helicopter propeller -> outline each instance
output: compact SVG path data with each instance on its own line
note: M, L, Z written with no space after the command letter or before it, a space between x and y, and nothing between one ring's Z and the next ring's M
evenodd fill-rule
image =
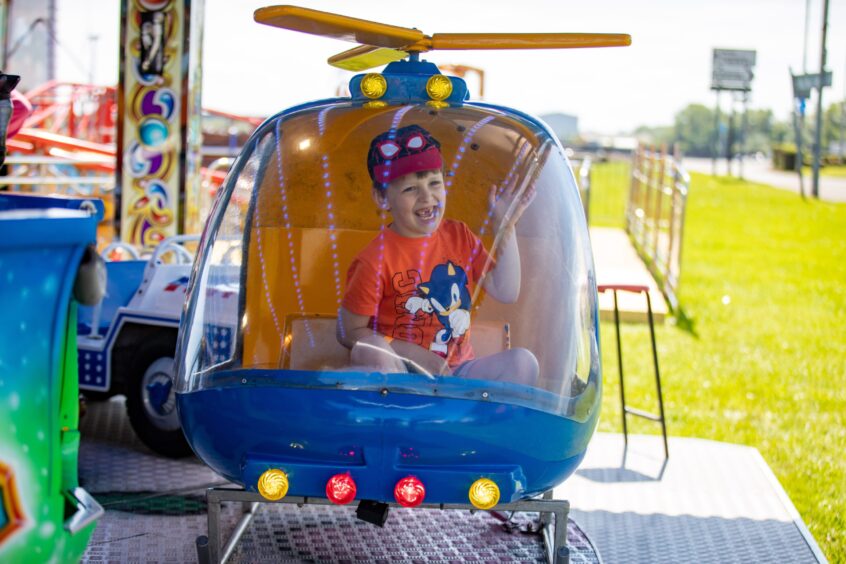
M631 45L631 36L626 34L574 33L442 33L429 36L416 29L402 27L289 5L263 7L254 12L255 22L267 25L357 43L359 46L330 57L328 61L330 65L349 70L360 71L403 59L413 54L434 50L507 49L551 49L626 46Z

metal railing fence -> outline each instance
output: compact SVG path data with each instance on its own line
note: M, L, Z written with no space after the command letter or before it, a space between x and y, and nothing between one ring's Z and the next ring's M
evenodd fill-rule
M656 280L672 308L676 310L678 306L678 294L681 269L681 256L685 217L686 202L690 184L689 176L682 166L679 153L669 154L665 145L658 150L640 144L632 157L631 183L626 211L626 230L629 234L637 251Z

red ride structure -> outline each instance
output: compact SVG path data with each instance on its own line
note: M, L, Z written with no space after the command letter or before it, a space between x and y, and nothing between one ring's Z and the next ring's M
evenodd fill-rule
M101 247L115 239L113 186L120 172L117 165L117 91L115 87L71 82L49 81L25 93L34 110L20 131L7 142L11 167L5 185L16 191L39 192L61 192L102 198L106 204L106 215L100 231ZM210 155L203 155L201 174L203 185L202 198L212 199L223 181L228 166L223 166ZM261 118L241 116L215 110L204 110L203 114L210 119L240 125L238 129L250 131L262 122ZM57 165L70 177L58 178ZM210 131L206 135L216 141L220 134Z

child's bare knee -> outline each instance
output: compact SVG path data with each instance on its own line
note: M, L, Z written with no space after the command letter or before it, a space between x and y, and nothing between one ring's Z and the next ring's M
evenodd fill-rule
M539 365L537 359L533 353L527 349L523 348L513 348L511 352L515 368L515 374L519 375L520 381L526 384L532 385L537 382L539 374Z

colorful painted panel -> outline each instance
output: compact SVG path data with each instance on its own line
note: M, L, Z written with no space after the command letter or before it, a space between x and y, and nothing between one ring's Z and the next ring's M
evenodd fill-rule
M72 299L72 291L85 247L95 241L97 221L102 217L102 210L94 216L80 210L83 200L0 194L0 279L3 283L0 293L0 349L0 562L73 562L80 558L93 530L99 505L69 507L80 490L76 474L78 445L78 394L76 362L76 306Z
M146 248L152 248L167 236L187 231L192 232L200 229L199 202L201 131L201 57L203 1L179 2L175 0L124 0L127 4L122 29L123 54L120 95L122 135L119 140L119 158L121 162L121 239Z
M121 239L146 248L153 247L165 238L178 232L178 205L181 173L179 155L183 145L180 122L183 81L181 65L184 22L183 3L170 0L129 0L123 30L124 51L127 58L123 63L123 109L122 166Z
M11 468L0 461L0 545L5 539L13 534L23 526L24 520L23 510L18 495L14 474Z

